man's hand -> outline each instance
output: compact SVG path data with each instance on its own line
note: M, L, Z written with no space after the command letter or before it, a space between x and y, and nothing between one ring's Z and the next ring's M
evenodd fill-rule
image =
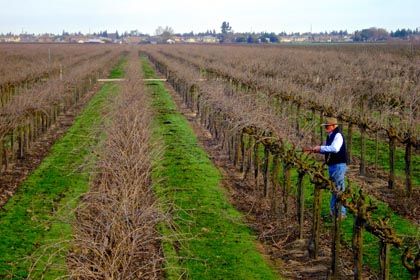
M312 148L312 152L317 153L319 153L321 148L321 146L316 146Z

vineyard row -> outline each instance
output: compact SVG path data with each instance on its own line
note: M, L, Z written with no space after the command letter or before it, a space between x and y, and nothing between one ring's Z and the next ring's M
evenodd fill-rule
M322 165L314 163L312 159L296 152L299 147L289 144L294 142L290 136L296 132L294 123L284 115L277 115L270 105L271 99L263 97L255 98L255 95L233 94L234 88L222 81L213 80L198 85L192 81L191 70L181 64L165 63L161 56L152 51L148 50L149 58L180 94L192 110L196 110L202 122L210 131L215 139L221 143L229 157L243 171L253 169L257 189L260 173L263 178L263 192L266 197L270 196L274 204L281 193L281 187L285 190L281 198L287 210L290 196L290 181L286 179L283 187L279 182L280 166L284 166L284 178L290 178L291 168L297 169L299 174L299 188L297 201L303 202L303 177L308 176L315 191L312 212L312 223L310 240L308 246L309 253L314 259L318 256L321 221L321 190L325 189L335 193L334 186L324 174ZM361 190L354 193L347 191L343 193L337 193L340 203L344 204L354 216L354 241L352 245L355 253L354 262L354 273L361 273L363 240L363 231L368 231L378 238L380 250L380 279L388 279L390 270L389 263L390 245L398 247L402 245L402 241L396 235L392 225L388 224L386 218L372 219L371 212L375 208L365 202L366 194ZM334 276L337 277L340 246L341 226L340 217L334 220L333 235L335 239L332 244L333 250L331 265ZM407 248L402 259L402 263L412 275L418 275L420 268L414 261ZM303 223L304 203L299 203L298 213L294 213L300 223L300 235L304 234L302 228ZM259 158L260 150L264 151L264 158ZM356 275L354 279L360 279L361 275ZM295 140L300 135L294 135ZM277 211L275 206L272 211Z

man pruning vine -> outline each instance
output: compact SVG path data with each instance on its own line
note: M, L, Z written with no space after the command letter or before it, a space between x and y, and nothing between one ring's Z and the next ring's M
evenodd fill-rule
M345 180L344 180L347 167L347 152L344 137L340 130L338 126L337 118L331 117L326 118L326 123L321 124L321 126L324 126L327 132L327 136L325 145L318 146L312 147L312 152L320 153L325 155L325 162L328 166L328 168L330 179L336 183L337 189L339 191L345 191ZM330 211L335 217L338 213L335 212L336 194L333 193L330 204ZM342 206L341 211L341 215L342 219L346 217L346 210L344 206Z

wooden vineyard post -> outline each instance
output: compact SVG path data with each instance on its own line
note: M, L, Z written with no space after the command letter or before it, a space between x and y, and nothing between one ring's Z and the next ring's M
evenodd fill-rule
M2 144L3 150L2 149L4 167L4 171L7 171L9 163L8 152L6 142L7 144L7 135L4 135L2 140L3 140ZM10 134L9 137L11 137Z
M316 137L317 131L317 126L314 124L316 124L315 119L316 121L316 112L315 108L312 108L311 111L311 120L313 125L313 129L312 133L313 135L313 139L317 138Z
M29 129L29 133L30 145L32 145L32 144L35 140L37 138L35 133L36 125L36 117L35 113L32 113L30 116Z
M245 153L245 142L244 135L246 135L242 132L241 131L240 138L240 160L239 158L240 164L240 172L244 172L245 158L246 160Z
M412 143L409 138L406 144L405 155L405 165L406 185L406 193L407 197L411 197L412 193L412 151L413 147Z
M0 136L0 176L3 172L3 159L4 143L4 137L2 136Z
M383 241L384 240L381 240L380 245L379 268L379 279L384 280L389 280L390 266L390 248L391 244Z
M279 183L280 177L279 179L280 173L280 157L278 153L274 153L273 156L273 168L272 173L273 171L272 178L272 200L271 198L272 204L272 212L275 217L279 217L280 214L278 206L278 196L280 185L279 187Z
M256 141L254 147L254 179L256 188L258 189L259 185L259 178L260 160L260 156L259 152L260 148L260 142L258 141Z
M301 108L301 103L299 102L297 102L296 107L296 129L297 133L300 133L300 129L302 128L300 128Z
M24 126L24 148L25 152L29 151L30 145L30 125L29 123Z
M195 103L193 111L196 115L197 116L201 115L201 104L200 95L199 91L198 91L194 93L194 101Z
M320 126L320 140L319 142L321 146L324 140L324 131L322 126ZM320 120L321 125L324 121L324 117L321 111Z
M299 232L299 239L303 239L304 223L304 200L305 202L304 193L304 183L305 171L299 168L298 173L297 187L298 195L297 199L298 211Z
M395 168L396 148L396 137L391 135L390 134L389 141L389 161L390 167L388 183L388 187L389 189L393 189L395 184Z
M348 157L348 163L351 164L352 162L352 151L353 143L352 139L353 129L353 125L350 121L348 124L347 137L346 141Z
M213 123L211 135L212 134L214 136L212 137L218 141L220 140L221 132L221 124L223 117L221 114L217 114L213 119Z
M378 166L379 162L378 164L379 158L379 144L380 140L379 135L379 130L376 131L375 146L375 176L377 175L378 171Z
M205 127L207 127L207 118L208 110L208 106L203 106L202 110L200 110L200 124Z
M341 242L341 209L342 205L340 197L337 194L337 199L334 206L334 213L336 213L333 218L334 222L333 232L332 237L332 261L331 265L332 273L332 279L339 279L339 267L338 269L340 252Z
M23 125L20 125L18 129L18 152L17 157L18 159L22 159L24 155L24 129Z
M264 193L264 197L267 198L268 198L269 193L268 190L268 183L269 171L270 155L270 151L268 146L264 145L264 166L263 173Z
M309 241L308 248L310 258L314 259L318 258L319 250L320 227L321 217L321 212L322 194L322 190L319 186L315 185L314 194L314 201L312 230L311 237Z
M41 134L42 136L43 130L43 121L42 112L38 112L37 115L37 136L38 138Z
M228 147L229 153L229 160L233 162L235 166L236 154L236 152L237 150L235 146L235 134L232 135L230 135L228 144L229 148ZM210 117L209 118L210 120Z
M15 158L15 152L16 146L15 142L16 134L16 128L15 128L11 130L10 141L11 159L10 157L11 162L13 162Z
M189 90L189 103L188 105L190 109L194 112L195 112L196 108L196 100L195 95L196 97L196 92L198 92L197 87L194 85L192 85Z
M288 212L288 199L290 191L291 179L291 164L288 162L284 162L283 167L283 180L284 178L283 187L283 200L284 212L287 216Z
M248 134L248 141L246 155L246 163L245 167L244 178L247 178L252 166L253 156L253 147L255 142L255 138L251 135Z
M356 201L356 207L354 213L353 236L352 240L353 254L353 263L354 279L356 280L363 279L362 274L363 268L362 270L363 260L363 242L364 228L366 221L368 217L368 209L365 203L365 197L361 191L359 191L359 195Z
M48 117L46 113L44 111L41 115L41 129L43 134L47 129L47 119Z
M236 147L235 151L235 155L234 160L233 162L235 166L237 166L239 165L241 161L242 149L242 131L237 133L236 133L233 147Z
M361 124L360 127L360 142L361 144L360 149L361 154L360 163L359 169L360 175L366 175L365 154L366 156L366 126L363 124Z

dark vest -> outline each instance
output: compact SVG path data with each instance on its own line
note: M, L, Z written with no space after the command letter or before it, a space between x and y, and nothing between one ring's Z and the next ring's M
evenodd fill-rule
M340 163L346 163L346 165L348 161L347 158L346 143L345 145L344 135L340 132L339 127L335 128L331 134L327 136L326 145L327 146L331 145L335 137L338 133L342 135L343 139L343 144L340 149L338 153L325 153L325 162L328 166Z

